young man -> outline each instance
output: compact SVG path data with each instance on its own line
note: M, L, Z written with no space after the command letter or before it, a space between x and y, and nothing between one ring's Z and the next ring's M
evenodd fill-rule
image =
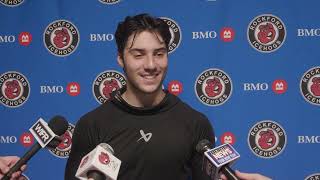
M194 110L175 96L162 89L162 84L166 74L168 65L168 45L171 38L169 28L161 19L152 17L146 14L142 14L132 17L128 17L118 25L115 35L118 49L118 63L123 69L127 79L127 87L113 93L108 101L96 109L83 116L78 122L74 132L72 149L66 167L65 176L66 180L76 179L75 174L82 157L101 143L108 143L115 150L115 156L122 160L118 180L187 180L189 176L194 180L205 180L209 179L201 169L202 163L202 155L196 152L196 144L203 139L209 139L214 145L214 133L209 121L204 115Z
M0 156L0 180L4 175L4 174L8 172L11 166L12 167L20 158L16 156ZM25 180L26 178L22 176L21 177L22 170L23 172L26 168L26 165L25 165L21 167L21 170L16 172L12 174L11 179L12 180Z

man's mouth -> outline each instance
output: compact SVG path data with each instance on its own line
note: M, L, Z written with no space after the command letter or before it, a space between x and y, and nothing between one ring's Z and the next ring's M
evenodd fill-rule
M152 80L156 78L158 74L153 74L151 75L142 75L143 78L148 80Z

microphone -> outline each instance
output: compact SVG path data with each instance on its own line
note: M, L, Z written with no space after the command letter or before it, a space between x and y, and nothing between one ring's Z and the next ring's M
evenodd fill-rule
M60 136L64 134L68 127L68 123L63 116L54 116L50 121L48 125L41 117L29 130L31 130L30 131L37 141L20 159L6 174L5 173L1 180L8 180L10 179L12 174L17 171L20 170L21 166L27 163L40 149L44 147L50 143L52 139L60 139L58 138L54 138L57 136L56 135ZM56 146L60 143L55 143L50 146L52 147Z
M91 178L95 180L116 180L120 169L121 161L113 155L115 153L114 152L113 148L109 145L105 143L101 143L94 149L85 156L83 157L81 161L78 169L75 176L81 180L86 180Z
M224 174L228 179L229 180L238 180L240 179L236 176L234 171L229 167L234 161L240 157L239 153L229 144L224 144L212 149L211 148L211 143L207 139L203 139L205 140L202 140L197 144L196 149L198 153L204 154L203 169L204 171L205 169L206 174L212 178L210 179L219 179L219 174L220 172Z

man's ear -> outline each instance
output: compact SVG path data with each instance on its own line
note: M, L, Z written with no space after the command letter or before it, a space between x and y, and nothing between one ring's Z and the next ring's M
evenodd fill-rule
M123 54L118 53L117 57L117 61L119 65L123 68L124 66L123 58Z

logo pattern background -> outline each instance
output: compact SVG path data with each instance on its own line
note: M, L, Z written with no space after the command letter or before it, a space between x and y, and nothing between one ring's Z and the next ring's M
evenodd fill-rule
M11 152L18 155L25 149L19 142L19 137L39 116L48 118L58 113L66 117L70 123L75 124L83 114L96 108L101 104L95 99L92 90L92 83L100 73L111 69L123 73L116 60L117 54L114 35L117 23L126 16L142 12L147 12L155 16L168 17L176 22L181 29L182 40L175 52L169 54L169 68L164 84L166 85L173 80L180 80L183 84L183 91L179 96L184 102L205 115L212 124L218 138L217 145L220 144L220 135L224 132L233 132L237 137L235 147L241 154L241 160L234 164L241 170L251 169L257 167L259 173L267 175L274 179L302 179L314 173L319 161L319 155L298 159L302 152L320 151L319 140L319 134L317 128L320 124L316 117L320 117L319 106L305 99L300 90L300 82L304 74L309 70L319 66L319 41L320 27L316 20L320 18L319 10L320 2L314 1L306 3L298 1L290 3L271 0L261 6L249 1L209 1L175 2L167 0L156 2L146 1L141 4L133 1L123 1L110 5L102 4L99 0L80 2L75 6L74 1L35 1L26 0L18 6L10 7L0 4L0 13L3 17L0 22L0 50L1 56L0 75L13 70L23 74L29 81L29 99L19 107L10 108L0 103L1 121L5 122L0 128L1 143L0 154ZM261 119L275 119L287 132L288 142L284 151L274 158L265 159L254 155L246 142L250 126L256 124ZM248 25L256 17L269 14L274 15L280 19L285 26L286 34L284 41L280 48L270 53L262 53L249 45L247 34ZM232 81L232 94L226 102L218 106L209 106L199 102L194 87L196 79L203 70L219 68L229 75ZM58 57L51 54L44 45L43 34L47 26L57 20L66 20L73 23L79 31L81 42L71 55ZM31 179L42 179L51 168L42 165L46 162L57 168L56 173L47 180L63 179L65 159L57 159L45 150L35 157L43 161L33 161L33 169L42 169L41 173L29 169L26 173ZM259 83L264 82L269 86L267 91L243 91L243 82ZM39 93L41 85L61 85L64 89L63 93L47 95ZM280 94L274 93L271 84L276 79L286 80L288 87L287 92ZM77 96L70 96L66 91L66 85L73 81L81 84L81 93ZM235 33L234 39L230 42L225 42L220 38L223 27L232 27ZM20 45L18 36L22 32L29 32L32 36L32 42L27 46ZM18 143L6 143L8 135L17 137ZM206 39L192 39L193 32L197 32ZM295 174L288 174L283 171L284 166L290 168ZM304 136L304 144L298 141L300 136ZM304 172L296 164L304 164ZM268 26L264 23L263 30L268 30ZM311 87L313 83L309 83L309 90L312 94Z

